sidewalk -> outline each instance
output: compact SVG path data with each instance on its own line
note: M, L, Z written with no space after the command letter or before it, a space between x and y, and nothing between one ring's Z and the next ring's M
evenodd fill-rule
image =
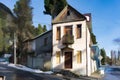
M11 67L21 70L30 72L37 73L50 74L54 73L51 71L45 71L45 72L41 70L37 69L28 68L28 67L18 64L8 64L9 67Z
M101 76L99 72L92 73L92 75L90 76L81 76L77 77L74 75L68 72L63 72L67 74L63 74L61 73L55 74L54 72L50 71L45 71L45 72L41 70L37 69L32 69L22 65L18 64L8 64L9 67L11 67L25 71L33 72L33 73L37 73L48 74L46 75L51 74L48 76L52 75L50 76L54 76L58 77L56 76L63 78L62 80L102 80L102 74ZM36 74L36 75L37 75L38 74Z
M91 74L91 77L98 78L98 80L102 80L102 79L104 76L104 74L100 74L100 72L95 72Z

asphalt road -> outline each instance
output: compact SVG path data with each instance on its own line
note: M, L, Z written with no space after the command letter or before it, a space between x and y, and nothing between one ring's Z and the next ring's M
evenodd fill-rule
M78 79L70 77L67 77L63 76L65 77L53 75L41 74L33 73L21 70L16 69L11 67L9 67L6 65L0 64L0 76L4 76L7 78L4 80L99 80L91 77L81 77Z
M0 64L0 76L4 76L7 78L4 80L64 80L62 78L50 75L42 74L37 74L24 71L16 69L9 67L6 65Z
M111 65L111 67L109 66L105 68L105 74L103 80L120 80L120 67L115 66L117 67L114 66L113 68Z

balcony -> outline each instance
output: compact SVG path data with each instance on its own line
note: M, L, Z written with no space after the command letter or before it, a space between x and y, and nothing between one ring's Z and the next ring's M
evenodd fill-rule
M63 36L62 39L62 44L67 45L73 44L74 42L74 36L72 35L67 34Z

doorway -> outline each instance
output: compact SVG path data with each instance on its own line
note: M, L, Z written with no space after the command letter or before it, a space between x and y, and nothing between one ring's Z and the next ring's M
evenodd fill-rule
M68 68L72 69L72 52L65 52L65 63L64 61L65 68Z

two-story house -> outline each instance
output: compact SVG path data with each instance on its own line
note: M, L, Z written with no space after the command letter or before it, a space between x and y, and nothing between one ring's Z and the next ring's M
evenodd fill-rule
M29 55L28 60L28 62L29 66L41 68L48 68L54 70L54 71L59 70L68 70L73 72L79 75L88 75L88 76L95 71L96 71L96 62L93 58L94 53L91 48L91 45L93 45L93 42L91 36L92 31L91 20L91 15L89 14L84 14L84 15L80 13L72 7L69 5L67 5L52 21L52 30L44 33L40 35L29 41L29 44L32 46L28 46L28 49L32 47L35 52L36 56L30 57Z
M52 22L52 37L53 35L52 42L53 47L52 58L52 66L53 70L61 70L59 69L69 70L77 74L82 75L89 75L96 70L96 65L94 60L92 59L91 58L91 53L92 53L90 45L92 45L91 36L91 26L87 23L90 23L91 19L91 16L89 15L84 15L80 13L72 7L69 5L68 4Z

